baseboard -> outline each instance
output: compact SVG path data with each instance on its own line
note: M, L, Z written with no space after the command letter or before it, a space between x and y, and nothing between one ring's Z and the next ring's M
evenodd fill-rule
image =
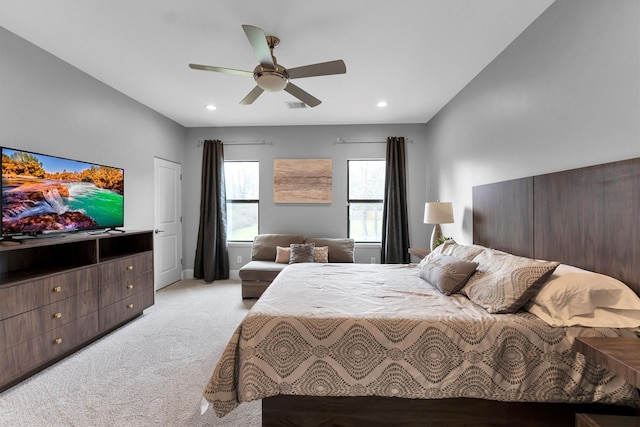
M193 279L194 277L194 270L192 269L187 269L182 271L182 279L184 280L189 279ZM239 275L239 270L230 270L229 273L229 279L236 280L240 280Z

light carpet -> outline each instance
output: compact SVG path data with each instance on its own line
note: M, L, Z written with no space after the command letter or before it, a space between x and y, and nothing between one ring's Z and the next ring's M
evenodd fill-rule
M204 415L200 414L201 393L230 337L255 300L242 300L239 281L217 281L210 285L198 280L184 280L156 292L155 305L147 309L142 316L23 382L0 394L0 426L244 426L260 426L261 405L259 401L242 404L226 417L217 418L211 407Z

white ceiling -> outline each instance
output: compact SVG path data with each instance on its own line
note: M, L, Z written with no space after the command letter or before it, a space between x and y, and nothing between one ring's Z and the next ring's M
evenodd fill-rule
M0 0L0 25L145 105L187 127L273 125L396 123L426 123L549 6L553 0L323 0L314 2L294 0ZM345 60L348 74L295 80L296 84L322 101L316 108L287 109L286 101L298 101L286 92L264 93L250 106L239 105L239 101L255 86L253 78L188 69L189 62L253 71L257 61L242 29L241 24L251 24L279 37L281 42L274 52L280 64L288 68L339 59ZM375 106L379 100L386 100L389 106L383 109ZM207 104L216 105L216 111L205 110Z

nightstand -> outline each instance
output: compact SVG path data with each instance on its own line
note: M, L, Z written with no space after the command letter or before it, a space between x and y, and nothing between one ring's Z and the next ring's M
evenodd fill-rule
M421 260L428 255L431 251L429 248L409 248L408 250L409 254L410 254Z
M611 415L584 414L580 413L576 414L575 423L575 427L640 427L640 417L615 416Z
M640 388L640 339L630 338L584 337L578 337L575 341L575 351L582 353L586 358L599 364L636 387ZM624 427L640 427L640 417L613 416L608 415L576 414L576 427L605 427L609 426Z
M594 361L620 377L637 388L640 388L640 339L630 338L586 337L578 337L575 341L575 349L584 355L588 359Z

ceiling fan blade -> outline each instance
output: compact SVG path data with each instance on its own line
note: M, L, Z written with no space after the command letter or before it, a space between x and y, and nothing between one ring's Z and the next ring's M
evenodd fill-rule
M239 103L242 105L249 105L253 103L263 92L264 90L258 86L257 86Z
M290 79L309 77L318 76L340 74L346 73L346 66L343 60L332 61L287 69L288 74Z
M298 99L311 107L315 107L322 102L297 86L289 82L284 90Z
M257 27L249 25L242 25L244 31L250 43L257 58L261 65L266 66L272 69L275 69L274 61L268 44L266 39L266 35L263 30Z
M240 75L245 76L252 76L253 72L220 67L203 65L195 64L189 64L190 69L209 71L218 72L228 74Z

